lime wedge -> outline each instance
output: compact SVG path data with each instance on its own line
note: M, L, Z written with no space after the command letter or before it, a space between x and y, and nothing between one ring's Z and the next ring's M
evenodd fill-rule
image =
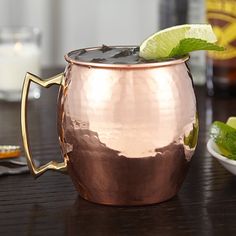
M222 155L223 155L231 159L236 159L236 129L224 123L219 121L214 121L210 129L210 135L218 147Z
M235 129L236 129L236 117L229 117L226 123L228 125Z
M147 38L140 46L140 51L139 56L147 60L176 57L188 54L190 52L198 50L216 50L221 51L225 49L215 44L217 39L212 29L211 25L207 24L186 24L184 25L174 26L160 31Z

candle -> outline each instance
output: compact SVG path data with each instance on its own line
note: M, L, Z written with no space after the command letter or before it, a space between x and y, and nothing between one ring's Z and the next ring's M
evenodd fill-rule
M39 48L35 45L31 43L27 44L22 44L18 42L13 45L10 44L6 45L0 45L0 90L7 91L17 91L21 90L23 82L24 77L27 71L37 74L39 74L40 66L39 67L40 62L39 58L40 54Z
M23 84L23 82L26 72L30 72L39 75L40 71L40 49L36 42L31 37L29 41L28 35L24 34L16 34L15 32L11 35L11 39L7 34L7 40L0 42L0 99L9 100L20 100L21 96L21 91ZM39 88L34 85L30 91L30 96L31 98L35 88L38 91L35 93L39 93ZM35 96L40 97L40 94Z

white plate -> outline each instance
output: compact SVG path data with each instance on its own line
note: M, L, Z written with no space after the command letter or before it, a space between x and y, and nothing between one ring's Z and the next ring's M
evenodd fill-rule
M210 154L218 160L228 171L235 175L236 175L236 161L234 160L229 159L220 154L216 144L215 143L211 138L207 143L207 148Z

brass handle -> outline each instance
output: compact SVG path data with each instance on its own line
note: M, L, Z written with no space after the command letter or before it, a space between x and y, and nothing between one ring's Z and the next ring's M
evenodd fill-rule
M50 162L42 166L38 167L35 166L29 146L28 137L27 115L27 100L31 81L44 87L47 88L54 84L61 85L63 85L64 81L64 73L59 74L46 80L43 80L36 76L30 73L27 73L25 77L22 91L21 110L21 124L23 143L28 164L30 170L33 176L37 177L44 173L45 171L50 170L55 170L63 172L67 170L67 163L65 159L64 162L60 163L54 161L50 161Z

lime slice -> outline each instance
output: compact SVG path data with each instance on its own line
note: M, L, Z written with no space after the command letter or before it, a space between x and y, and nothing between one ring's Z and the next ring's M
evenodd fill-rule
M228 125L235 129L236 129L236 117L229 117L226 123Z
M141 44L139 56L147 60L175 57L185 55L192 51L199 50L216 50L220 51L225 49L213 43L217 42L217 39L212 29L211 25L207 24L184 24L186 25L181 25L168 28L160 31L154 34L148 38Z
M214 121L210 129L210 135L218 147L221 153L222 154L227 157L231 159L236 159L236 129L224 123L219 121Z

